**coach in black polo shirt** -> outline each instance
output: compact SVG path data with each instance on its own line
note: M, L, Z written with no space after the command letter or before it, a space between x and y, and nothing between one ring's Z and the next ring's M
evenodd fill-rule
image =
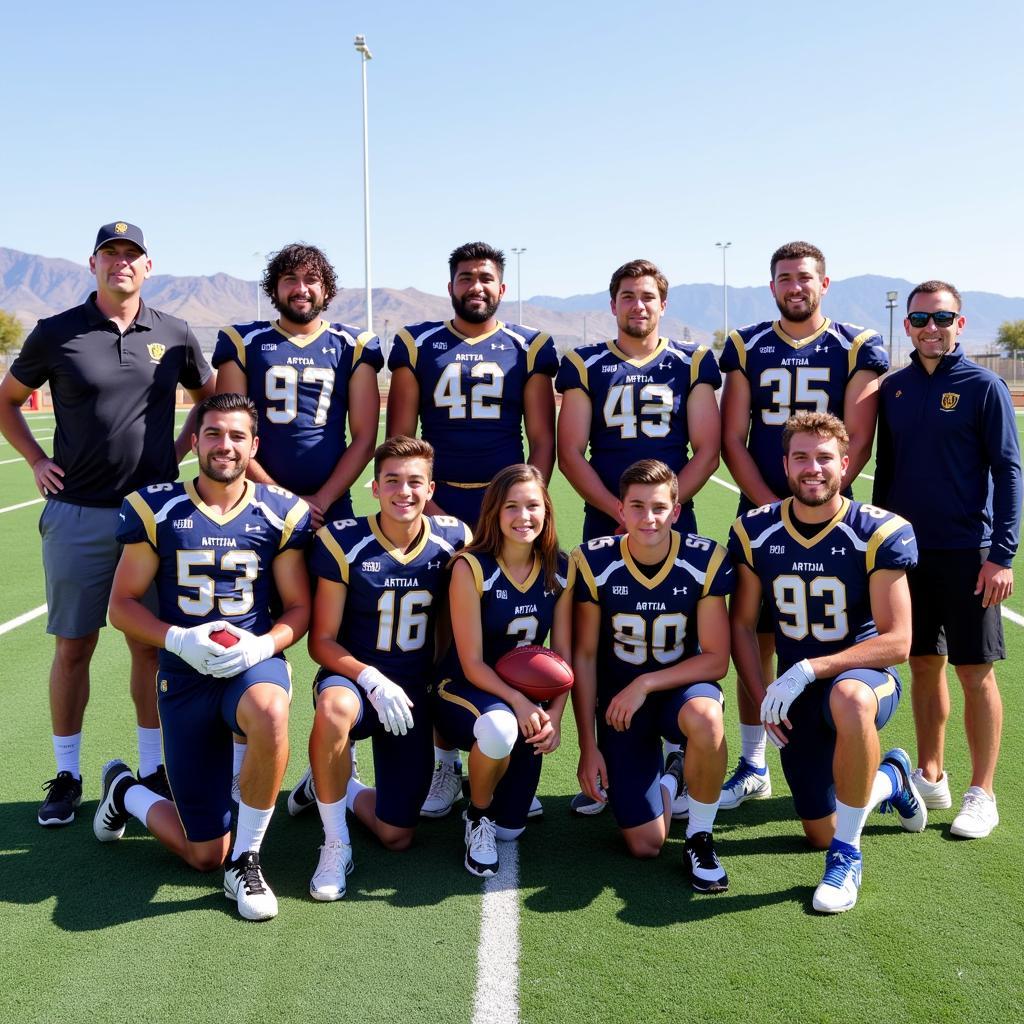
M40 825L69 825L82 798L80 751L82 725L89 692L89 666L106 613L112 578L121 551L114 538L120 504L126 494L147 484L174 479L190 439L187 427L175 443L173 433L176 388L181 383L196 401L214 392L214 376L186 322L144 305L140 290L152 267L141 229L121 220L101 227L89 263L98 287L82 305L38 322L0 386L0 431L32 467L39 492L47 499L40 521L48 610L47 631L57 638L50 676L50 704L57 772L37 816ZM137 712L140 772L152 788L165 788L155 690L156 650L128 640L131 657L131 689ZM34 439L20 410L32 391L49 382L57 422L52 460Z

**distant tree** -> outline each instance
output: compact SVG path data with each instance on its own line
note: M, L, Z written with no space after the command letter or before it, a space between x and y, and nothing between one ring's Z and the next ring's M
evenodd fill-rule
M5 357L19 345L24 334L24 329L18 320L13 316L0 308L0 357Z
M725 332L721 329L716 329L713 333L713 349L719 351L724 348L725 340Z
M1011 355L1024 351L1024 319L1015 321L1007 321L1001 324L998 331L996 340L997 346Z

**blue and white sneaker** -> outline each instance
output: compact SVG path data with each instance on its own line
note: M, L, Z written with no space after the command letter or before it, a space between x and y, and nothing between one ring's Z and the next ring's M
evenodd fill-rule
M747 800L768 799L772 794L770 775L767 766L757 769L741 756L733 773L723 785L719 806L720 811L737 807Z
M288 813L292 816L298 816L316 804L316 796L311 767L308 766L299 781L289 794L287 801Z
M585 816L587 817L597 815L603 812L607 806L607 802L596 801L589 797L586 793L579 791L570 799L569 809L571 814L577 816Z
M895 811L899 817L902 828L909 832L922 832L927 824L927 808L914 783L909 756L903 748L894 748L885 754L882 760L883 765L887 764L894 768L902 783L900 792L879 804L879 812L884 813Z
M857 900L862 874L862 857L860 851L837 840L833 840L826 854L826 865L822 880L815 891L812 903L814 910L823 913L841 913L852 909Z

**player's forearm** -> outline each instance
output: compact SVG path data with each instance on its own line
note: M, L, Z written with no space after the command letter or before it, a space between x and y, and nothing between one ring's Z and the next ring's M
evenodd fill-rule
M874 439L873 429L869 434L850 435L849 454L849 463L842 480L843 489L850 486L859 475L870 458Z
M360 438L352 442L339 460L331 474L318 491L325 510L351 488L367 465L373 452L373 441Z
M368 665L357 659L333 637L319 636L311 632L307 641L308 652L315 663L330 672L354 681Z
M293 645L307 633L310 621L310 606L308 602L297 603L287 607L276 621L269 632L275 643L275 653L280 653Z
M714 682L723 678L728 671L729 659L728 652L705 651L699 654L681 661L669 667L645 674L636 680L647 694L677 688L699 682Z
M894 631L870 638L841 651L825 656L807 659L817 679L831 678L850 670L859 668L882 669L904 662L910 654L910 632Z
M731 654L741 684L753 703L760 705L766 691L766 683L763 678L760 654L755 628L733 622L731 626Z
M692 499L706 484L720 464L720 450L712 448L695 451L692 457L677 475L679 494L679 501L684 504Z
M722 453L727 466L735 481L745 496L757 506L769 504L779 499L768 487L744 443L740 444L734 439L724 438Z
M568 451L559 449L559 465L563 474L577 492L587 503L614 518L618 520L618 499L604 485L596 472L582 454L577 450Z
M596 665L593 658L581 658L578 654L573 661L574 683L571 693L574 718L576 723L579 747L582 753L596 748Z
M497 697L507 703L511 703L515 698L517 692L502 680L493 669L481 660L477 659L465 661L460 657L460 663L467 680L480 689Z
M108 612L110 623L129 638L156 648L163 648L170 625L158 618L141 603L138 599L114 593L111 597Z
M271 477L255 458L249 460L246 477L256 483L266 485L276 485L277 482Z
M553 437L550 433L545 432L542 436L527 436L528 450L527 462L539 470L546 482L550 482L555 462L555 445Z

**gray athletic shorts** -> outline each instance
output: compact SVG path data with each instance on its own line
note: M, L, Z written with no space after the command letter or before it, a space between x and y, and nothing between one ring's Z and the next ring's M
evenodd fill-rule
M86 507L56 500L47 500L39 521L48 610L47 633L73 640L88 635L105 626L113 576L123 547L115 539L120 509ZM151 587L143 603L156 612L155 587Z

